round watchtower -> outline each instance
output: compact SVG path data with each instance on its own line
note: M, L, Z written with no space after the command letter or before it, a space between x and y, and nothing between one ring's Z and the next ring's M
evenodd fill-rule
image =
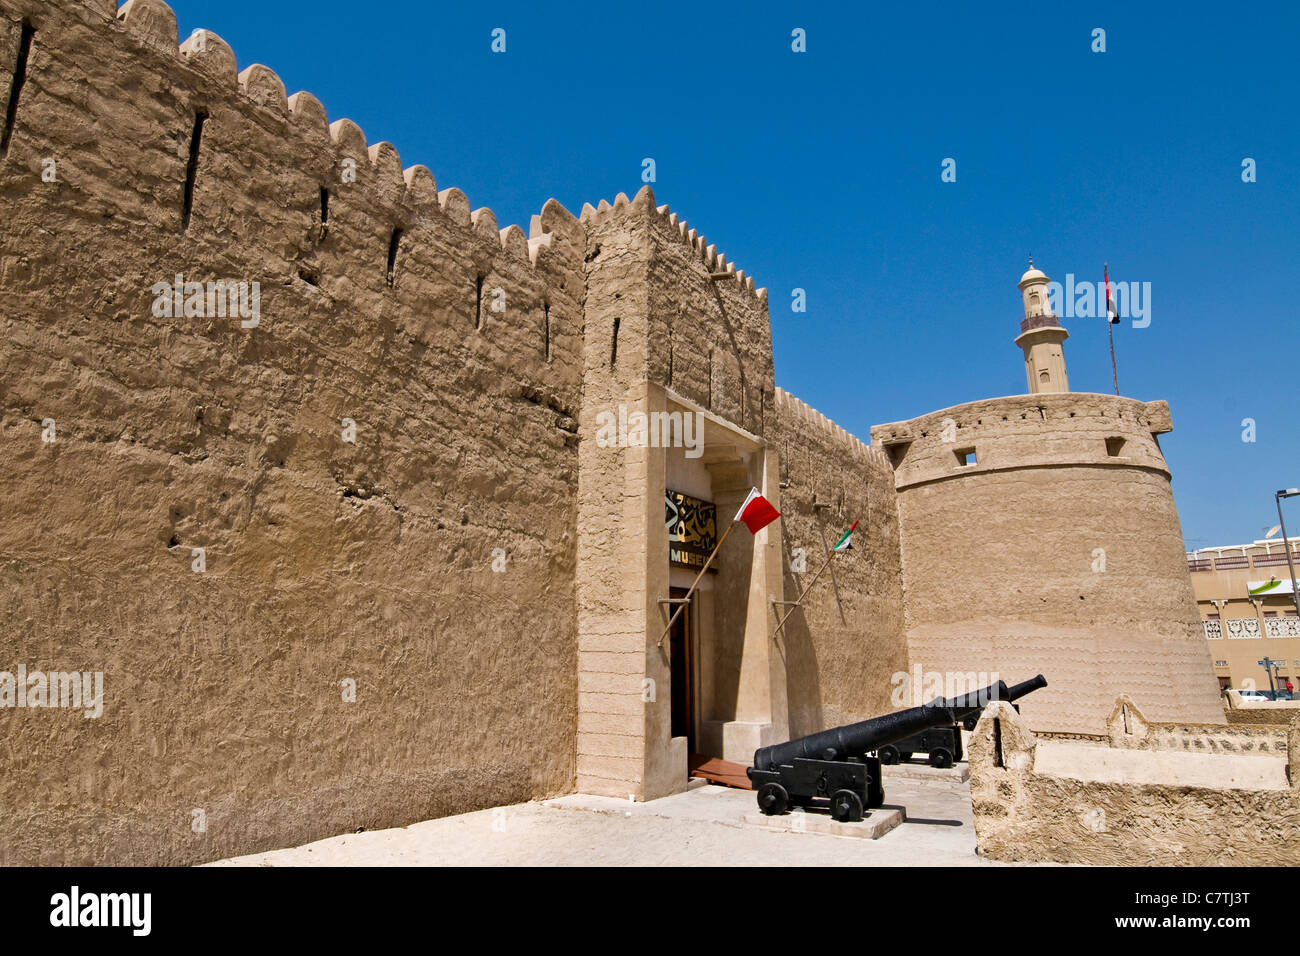
M992 674L1011 682L1044 673L1049 687L1025 702L1023 710L1033 729L1101 735L1117 695L1127 693L1156 721L1223 722L1217 687L1192 592L1180 524L1158 436L1172 430L1168 405L1102 394L1067 392L1062 357L1058 368L1047 362L1048 384L1062 388L968 403L871 429L872 443L884 450L894 470L899 518L909 665L926 673ZM1043 322L1018 338L1045 333L1026 350L1027 369L1036 374L1041 350L1065 338L1047 304L1046 276L1032 269L1019 282L1029 322Z

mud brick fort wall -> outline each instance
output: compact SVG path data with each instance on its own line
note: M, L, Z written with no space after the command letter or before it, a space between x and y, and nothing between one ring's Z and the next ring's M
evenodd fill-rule
M236 77L234 55L211 33L203 51L177 47L175 19L162 3L136 0L116 15L112 3L5 3L0 5L0 76L12 76L23 15L35 28L14 134L0 172L0 260L4 317L0 561L7 584L1 620L7 656L34 668L105 671L106 711L97 721L69 711L4 709L0 839L12 862L44 862L60 846L74 863L185 863L567 791L574 781L576 661L574 496L582 376L583 236L575 218L551 202L524 235L415 166L404 170L391 145L370 145L351 121L332 123L309 93L288 98L270 70L253 66ZM154 319L152 283L191 279L260 281L261 324L245 331L237 319ZM205 114L188 225L182 223L195 114ZM480 288L506 290L507 312L494 314ZM41 158L57 158L58 183L39 177ZM191 833L191 810L205 810L207 834ZM193 548L206 550L206 572L192 571ZM56 421L56 442L41 442L43 420ZM356 443L342 441L343 418L356 422ZM341 681L355 680L356 703L344 702ZM341 181L344 160L355 160L356 182ZM493 572L494 548L506 553L506 572Z
M797 576L786 561L784 591L792 601L821 566L823 541L831 545L854 520L860 521L851 550L838 557L808 595L804 607L790 616L782 634L790 684L791 733L804 734L892 711L894 675L907 670L899 528L893 473L881 448L868 446L795 397L777 389L772 435L780 451L783 549L788 556L796 546L805 549L808 570Z

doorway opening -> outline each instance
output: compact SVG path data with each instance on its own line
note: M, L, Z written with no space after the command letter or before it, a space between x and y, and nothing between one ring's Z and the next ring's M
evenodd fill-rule
M695 616L695 602L693 598L674 622L668 641L670 662L671 708L671 737L686 737L688 753L696 750L696 718L694 702L694 671L693 648ZM687 588L670 588L670 597L679 601L687 596Z

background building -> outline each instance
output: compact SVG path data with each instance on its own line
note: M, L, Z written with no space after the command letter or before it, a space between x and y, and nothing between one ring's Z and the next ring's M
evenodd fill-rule
M1249 544L1202 548L1186 556L1202 625L1220 687L1270 689L1269 676L1259 662L1266 658L1280 663L1274 672L1300 690L1300 623L1293 594L1286 553L1287 542L1279 540L1258 540ZM1300 538L1291 537L1292 561L1300 571Z

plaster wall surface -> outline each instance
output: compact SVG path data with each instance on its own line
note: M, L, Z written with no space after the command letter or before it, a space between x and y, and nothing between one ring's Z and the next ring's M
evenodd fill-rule
M0 162L0 322L0 494L8 504L0 531L5 669L103 671L106 701L99 720L65 709L2 709L1 840L9 864L187 863L572 790L578 676L574 595L576 420L582 385L583 229L557 202L541 210L528 237L434 180L344 119L332 124L310 93L288 98L272 71L253 66L237 76L234 55L215 33L178 48L174 15L158 0L134 0L117 17L111 3L0 1L0 76L7 96L21 17L36 28L9 153ZM155 316L155 282L258 282L260 321L246 329L238 316ZM191 216L183 217L196 112L206 116L194 167ZM56 159L57 182L42 181L44 157ZM492 290L503 289L505 312L491 312ZM56 441L42 441L45 420L56 422ZM329 190L328 224L322 223L321 190ZM355 443L344 440L345 418L355 423Z
M1077 863L1090 865L1293 866L1300 857L1300 800L1288 767L1300 752L1295 724L1290 728L1290 756L1205 754L1157 750L1131 750L1038 740L1022 718L1006 702L995 702L986 709L970 738L971 792L979 854L1004 861Z
M837 556L808 592L802 607L790 615L780 637L790 702L790 731L793 737L887 713L898 706L892 699L896 675L907 671L898 516L892 471L881 449L868 446L792 395L778 388L769 434L780 455L782 496L783 601L794 601L824 565L827 549L857 519L852 549ZM803 549L804 571L796 574L793 565L795 548Z
M580 790L649 799L686 786L686 738L671 738L670 657L659 645L671 580L663 501L670 474L687 474L715 505L724 527L751 487L758 486L774 497L761 430L774 392L765 295L665 207L657 207L648 186L630 200L624 196L583 209L581 221L587 231L585 392L581 420L578 600L582 653L578 753ZM710 595L697 601L696 614L705 617L698 667L701 735L716 749L743 723L751 734L770 733L773 694L769 660L756 631L768 626L761 613L776 549L765 532L734 534L718 557L724 571L711 582ZM601 417L670 412L704 422L702 457L686 462L681 447L664 447L662 431L649 446L596 440Z

